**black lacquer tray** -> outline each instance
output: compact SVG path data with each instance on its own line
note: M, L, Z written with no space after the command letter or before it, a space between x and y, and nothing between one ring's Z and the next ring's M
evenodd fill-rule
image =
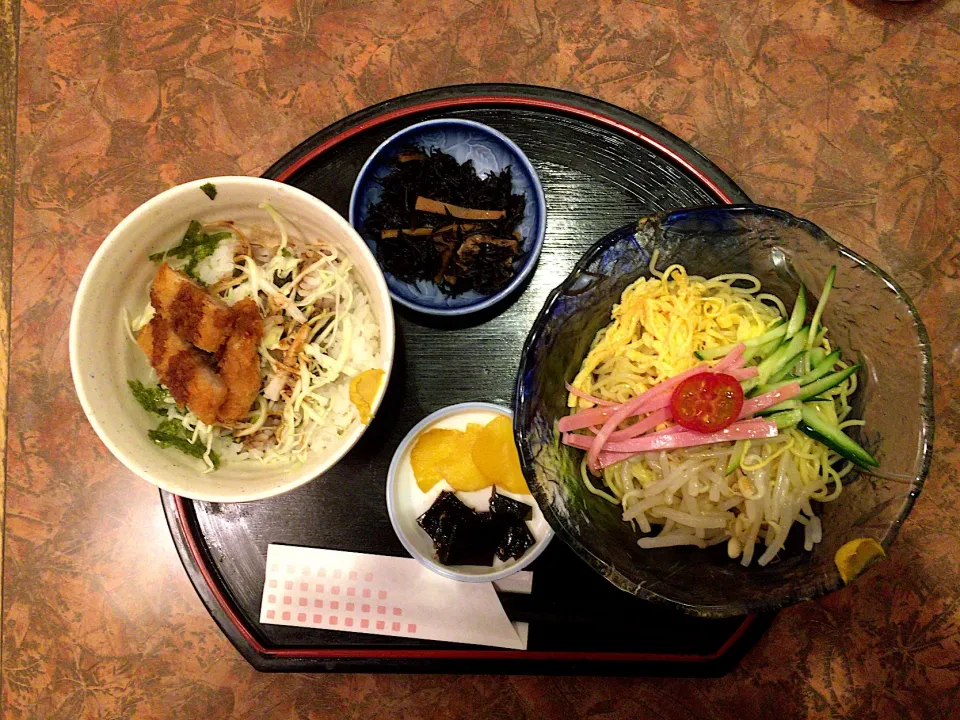
M203 602L225 634L257 669L274 671L719 675L729 670L769 623L769 616L716 620L698 619L646 603L615 588L580 561L558 538L533 565L533 594L500 596L510 618L531 623L527 652L259 624L267 544L278 543L404 556L389 522L384 495L387 468L397 444L414 424L439 407L466 401L485 401L509 405L521 348L531 324L548 292L563 280L582 253L603 235L648 212L673 208L749 201L745 194L711 162L671 134L631 113L583 96L550 89L513 85L471 85L437 89L388 101L345 118L305 141L272 166L264 175L309 191L346 216L352 184L363 162L381 141L408 124L437 117L467 117L503 131L523 149L540 175L548 205L547 236L538 267L524 291L480 316L453 320L422 317L397 306L397 352L391 383L379 413L356 447L328 474L281 497L242 504L201 503L162 493L163 507L180 557Z

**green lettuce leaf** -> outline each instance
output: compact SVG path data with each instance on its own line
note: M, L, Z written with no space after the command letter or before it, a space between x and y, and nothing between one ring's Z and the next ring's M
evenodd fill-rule
M168 395L167 391L159 386L148 387L139 380L129 380L128 385L134 397L143 409L151 413L155 413L159 415L166 415L166 410L164 405L164 401Z
M195 458L203 458L206 452L206 446L200 442L192 442L186 428L178 421L168 419L161 422L155 430L148 431L148 437L157 445L162 448L173 447ZM210 458L216 470L220 468L220 460L218 454L211 451Z

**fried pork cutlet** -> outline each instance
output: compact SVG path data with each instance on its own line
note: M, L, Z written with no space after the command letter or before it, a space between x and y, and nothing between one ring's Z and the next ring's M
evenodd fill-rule
M146 354L161 381L168 389L179 405L187 405L203 423L211 424L217 421L217 414L228 394L226 383L216 372L205 355L181 338L175 331L171 323L161 315L157 315L138 333L137 342L142 351Z
M226 399L219 409L218 418L221 423L234 422L244 417L250 409L260 390L262 381L258 349L263 336L263 321L256 303L253 299L247 298L236 303L232 308L234 318L232 334L227 338L220 355L219 364L220 376L226 385L227 391Z
M231 333L234 315L228 306L191 281L188 277L170 267L164 262L154 277L150 293L151 303L158 315L165 317L172 326L173 330L185 341L206 352L216 352Z

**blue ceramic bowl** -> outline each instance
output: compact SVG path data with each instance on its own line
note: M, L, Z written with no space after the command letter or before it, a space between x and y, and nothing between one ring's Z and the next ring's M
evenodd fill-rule
M431 315L450 316L464 315L486 309L514 293L534 269L543 244L546 225L546 202L539 179L531 163L517 145L497 130L473 121L453 119L436 119L415 124L391 136L377 148L363 166L353 187L349 210L349 221L362 236L369 208L379 200L381 192L379 181L389 173L389 161L402 149L416 144L426 149L436 148L452 156L461 163L471 159L480 177L490 172L499 172L508 166L512 167L513 192L526 196L525 214L518 229L522 236L522 256L517 262L516 273L512 280L494 295L483 295L473 290L453 297L443 294L435 283L422 281L410 285L385 272L389 292L395 301L411 309ZM376 241L365 237L367 244L376 256Z
M611 233L587 251L565 282L551 293L531 330L521 358L515 396L515 433L529 487L554 530L587 562L617 586L644 599L664 602L695 615L721 617L773 610L822 595L843 585L833 559L837 549L852 539L868 536L889 547L920 492L929 467L933 444L932 358L928 338L913 303L893 279L873 264L833 240L819 227L779 210L758 206L728 206L687 210L649 216ZM801 281L809 288L821 288L830 266L837 265L837 277L823 320L848 361L864 360L866 367L853 400L854 416L866 421L857 438L876 452L880 467L846 476L842 495L818 509L823 525L823 540L809 553L791 539L779 560L764 567L744 567L727 557L725 544L704 550L686 547L642 550L630 525L622 521L622 509L585 490L580 473L581 452L559 443L555 422L567 413L565 383L573 379L598 330L609 323L611 310L625 288L639 278L648 276L652 251L659 250L658 268L681 262L690 273L709 277L726 273L749 273L759 278L766 292L792 300Z

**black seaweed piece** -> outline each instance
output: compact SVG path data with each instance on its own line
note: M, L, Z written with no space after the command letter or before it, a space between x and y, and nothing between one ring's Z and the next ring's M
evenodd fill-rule
M493 515L508 518L524 521L530 520L532 516L532 507L527 504L498 493L495 486L490 501L490 511Z
M519 559L529 548L533 546L535 541L525 522L515 519L502 521L503 527L496 553L499 558L504 561L510 558Z
M488 513L478 513L465 505L452 492L444 491L424 514L418 518L418 523L424 529L434 542L438 561L445 565L471 565L492 566L494 554L500 537L493 534L494 529Z
M383 269L404 282L413 283L420 279L434 279L440 270L442 262L442 252L435 242L428 238L399 235L394 238L377 238L377 260Z
M483 294L492 294L508 283L515 276L514 262L520 256L519 252L504 245L489 242L487 237L477 243L474 250L466 260L461 253L461 260L457 264L457 275L458 281L454 289L461 293L461 283L468 289L472 288ZM472 233L466 240L477 237L477 233Z
M441 526L449 521L449 531L444 534L443 542L437 544L437 560L445 565L461 565L492 566L497 543L497 539L493 532L492 524L486 517L487 513L474 513L478 517L467 520L452 521L448 515L441 522Z
M418 518L418 523L436 543L435 534L439 532L441 520L445 515L458 518L467 516L475 512L459 500L453 492L443 490L426 512Z
M455 281L438 276L443 263L443 245L426 236L381 237L384 230L423 228L439 229L454 222L471 226L470 235L480 233L495 238L510 239L523 218L526 204L525 195L512 193L512 171L509 166L500 172L479 177L471 161L460 164L453 157L434 148L428 150L413 147L402 149L391 162L389 173L378 181L381 186L381 197L370 209L361 232L369 240L377 243L377 259L383 269L404 282L436 281L443 293L457 295L472 289L487 295L503 287L515 273L514 264L521 254L502 247L486 247L471 260L469 274L451 262L451 273L445 273ZM473 209L505 210L505 217L498 220L457 220L449 216L417 211L415 205L418 196ZM462 232L458 232L457 246L465 239Z
M418 523L434 542L437 560L443 565L465 565L492 566L494 555L505 561L510 558L519 559L535 542L524 521L533 515L530 505L497 494L495 488L490 501L491 512L478 512L468 507L452 492L442 491L429 509L418 518Z

